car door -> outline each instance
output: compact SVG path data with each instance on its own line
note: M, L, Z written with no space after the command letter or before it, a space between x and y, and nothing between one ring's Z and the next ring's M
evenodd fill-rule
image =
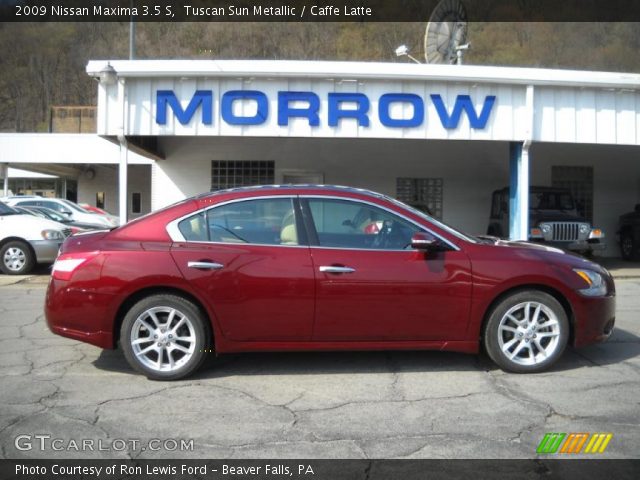
M313 339L317 341L382 341L449 340L463 339L469 316L472 287L470 261L465 253L452 247L442 251L427 253L410 249L412 234L422 229L412 222L380 207L357 200L307 197L301 200L310 234L311 251L316 279L316 311Z
M307 341L311 339L314 310L314 274L305 233L300 231L296 211L297 200L293 197L271 197L230 202L193 215L176 223L175 227L185 241L175 242L172 246L172 255L184 277L208 302L225 337L235 341Z

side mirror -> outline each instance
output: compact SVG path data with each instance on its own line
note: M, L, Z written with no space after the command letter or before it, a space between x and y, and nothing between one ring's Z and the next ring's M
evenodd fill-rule
M70 218L72 216L72 212L68 210L64 210L66 211L62 211L61 214L68 218Z
M425 232L417 232L412 235L411 241L411 247L416 250L427 251L434 250L438 244L438 240L434 236L429 233Z

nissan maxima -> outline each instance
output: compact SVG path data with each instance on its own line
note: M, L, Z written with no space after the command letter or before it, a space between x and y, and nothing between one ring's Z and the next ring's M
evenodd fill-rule
M482 348L501 369L520 373L545 371L559 359L568 344L579 347L607 339L615 324L615 285L606 269L581 257L543 245L470 236L387 196L355 188L318 186L263 186L225 190L190 198L114 229L74 235L65 241L53 268L44 307L48 324L54 333L108 349L120 347L131 367L152 379L171 380L185 377L197 370L208 355L250 351L433 350L478 353Z

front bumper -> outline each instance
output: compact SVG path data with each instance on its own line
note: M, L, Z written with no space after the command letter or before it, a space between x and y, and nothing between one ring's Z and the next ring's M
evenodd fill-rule
M571 242L549 241L538 238L531 238L531 242L541 243L549 246L577 252L598 251L604 251L606 248L606 244L599 240L580 240Z
M616 299L615 294L611 294L603 297L585 297L578 294L579 298L573 303L574 315L574 335L573 344L576 348L604 341L608 339L612 333L615 325Z
M36 258L37 263L53 263L57 257L60 248L64 240L34 240L29 242L35 252Z

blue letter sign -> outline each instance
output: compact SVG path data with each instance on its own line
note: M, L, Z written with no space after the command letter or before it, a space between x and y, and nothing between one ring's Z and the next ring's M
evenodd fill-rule
M478 116L469 95L457 95L453 110L450 117L440 95L432 93L431 98L437 111L439 117L444 128L449 129L453 129L457 127L459 123L463 109L467 114L471 128L481 129L485 127L496 98L495 96L486 96L480 116Z
M280 91L278 94L278 125L283 126L287 126L289 122L289 117L298 117L307 118L310 126L320 126L318 111L320 107L320 102L319 98L315 93L309 92L298 92ZM289 103L295 101L303 101L308 103L308 108L294 108L289 106Z
M222 121L229 125L258 125L265 124L269 117L269 99L266 93L258 90L232 90L224 93L221 98L220 113ZM419 95L411 93L389 93L379 96L377 113L380 125L390 128L417 128L425 123L425 100ZM209 90L197 90L184 110L174 91L168 90L158 90L156 96L156 124L166 125L169 107L181 125L188 125L201 107L201 122L205 125L211 125L213 121L213 92ZM430 98L442 125L446 129L454 129L458 127L463 114L467 116L470 127L474 129L482 129L486 127L496 100L496 96L490 95L485 97L481 110L477 112L469 95L457 95L452 110L448 109L440 94L431 94ZM327 113L322 115L329 127L338 127L342 119L354 119L358 126L366 127L370 126L370 98L363 93L329 92L327 98ZM288 126L291 118L299 118L306 119L310 127L319 127L321 102L317 93L305 91L279 91L277 99L277 126ZM233 108L235 101L256 102L256 111L254 115L235 114ZM396 103L412 107L411 118L392 118L391 113L392 105ZM345 103L354 104L349 108L345 108Z
M184 125L189 123L199 106L202 105L202 123L208 125L212 125L212 112L213 92L208 90L197 90L185 110L183 110L178 99L173 91L167 90L157 90L157 108L156 123L160 125L165 125L167 121L167 105L169 105L180 123Z
M367 114L369 109L370 102L367 96L361 93L328 93L328 126L337 126L340 119L345 118L352 118L357 120L359 126L369 127L369 119ZM346 102L355 103L356 109L341 109L341 104Z
M265 94L259 91L245 90L235 90L227 92L222 96L221 103L221 115L223 120L230 125L259 125L266 121L268 114L268 100ZM237 100L254 100L257 104L257 111L255 115L250 117L240 116L236 116L233 112L233 102Z
M420 96L413 94L385 94L380 97L378 109L380 122L385 126L399 128L410 128L420 126L424 120L424 102ZM406 119L395 119L391 118L389 111L391 104L397 102L410 103L413 107L413 117Z

